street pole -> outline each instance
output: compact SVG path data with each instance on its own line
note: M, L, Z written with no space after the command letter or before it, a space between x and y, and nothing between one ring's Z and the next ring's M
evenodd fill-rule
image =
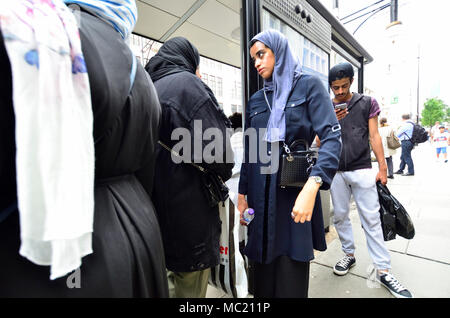
M402 24L401 21L398 20L398 0L391 0L390 5L390 24L385 28L387 29L395 25Z
M390 22L392 23L398 21L398 0L391 0L390 10L391 16L390 14L391 18Z

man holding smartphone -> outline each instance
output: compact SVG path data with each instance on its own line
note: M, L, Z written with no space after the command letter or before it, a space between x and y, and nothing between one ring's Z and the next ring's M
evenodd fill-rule
M356 262L355 255L355 246L353 237L352 226L349 216L350 208L350 199L352 194L356 203L363 228L365 232L369 253L377 271L376 276L379 282L389 290L395 297L406 298L412 298L411 293L399 283L389 271L391 266L390 261L390 256L384 241L379 212L380 208L376 186L376 181L387 184L387 168L381 138L378 131L378 117L380 110L378 103L374 98L356 93L350 91L354 75L353 66L349 63L342 63L333 67L329 73L329 83L334 95L333 103L337 117L341 126L342 142L342 149L338 171L334 178L330 189L334 210L334 224L342 244L342 248L345 255L334 267L334 273L341 276L346 274ZM369 140L378 163L378 170L376 177L372 169Z

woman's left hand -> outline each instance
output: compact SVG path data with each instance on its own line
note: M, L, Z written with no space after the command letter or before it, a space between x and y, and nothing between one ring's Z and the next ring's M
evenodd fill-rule
M294 205L291 215L295 223L304 223L305 221L310 222L312 217L316 197L320 187L320 185L310 178L306 183L299 194Z

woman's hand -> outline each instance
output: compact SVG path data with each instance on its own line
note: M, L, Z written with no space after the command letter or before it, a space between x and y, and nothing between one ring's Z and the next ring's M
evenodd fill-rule
M316 197L319 190L320 186L314 179L310 178L306 183L299 194L294 205L291 216L295 223L304 223L305 221L310 222L312 217Z
M238 194L238 205L237 207L240 213L240 224L246 226L247 224L243 219L243 215L244 211L248 208L248 204L244 194Z

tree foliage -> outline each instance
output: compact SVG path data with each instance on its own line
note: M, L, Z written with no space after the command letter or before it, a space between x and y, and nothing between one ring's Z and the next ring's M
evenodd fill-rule
M425 102L424 106L425 106L421 114L422 118L421 121L423 126L427 126L432 127L436 121L443 122L446 120L448 113L448 106L441 100L437 98L430 98Z

